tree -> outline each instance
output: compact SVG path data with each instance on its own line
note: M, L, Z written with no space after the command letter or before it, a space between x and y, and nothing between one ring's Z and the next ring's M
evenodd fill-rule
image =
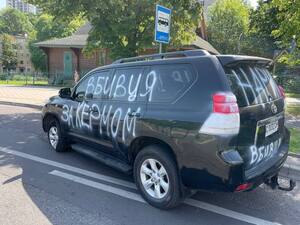
M280 40L272 35L272 31L278 29L279 25L279 22L277 18L278 9L271 1L259 0L257 9L250 9L250 17L249 30L247 35L244 39L243 47L241 51L246 54L253 55L270 58L274 58L274 51L279 48L276 43Z
M137 55L140 50L154 46L154 34L155 4L158 2L154 0L128 0L124 1L118 0L109 0L111 1L101 0L97 1L91 0L79 0L75 1L59 0L51 0L47 1L39 0L29 0L29 2L37 5L45 11L57 17L64 17L67 21L74 16L80 14L84 15L91 23L93 27L89 35L87 48L89 51L98 48L109 48L111 53L112 58L133 56ZM195 37L195 30L198 24L201 7L196 0L164 0L163 5L172 8L171 45L178 46L190 43Z
M44 52L36 46L34 44L38 42L54 38L60 38L68 36L74 33L84 22L81 16L74 17L71 21L67 21L56 19L54 17L47 14L42 14L36 18L36 22L34 25L34 33L31 38L29 45L29 47L31 54L31 60L36 70L42 71L46 71L46 56Z
M13 37L7 34L4 34L0 36L0 42L2 45L2 54L0 60L5 69L9 71L16 68L17 62L17 56L16 45L15 41Z
M249 22L249 7L241 0L218 0L209 8L208 17L208 37L211 44L217 48L221 53L228 54L236 54L240 51L241 45L241 40L243 36L247 35Z
M273 30L272 34L277 38L281 40L280 45L283 49L288 49L290 54L286 54L282 57L282 61L291 66L300 65L300 49L296 46L300 46L300 1L290 0L273 0L274 6L278 7L278 12L277 17L280 22L278 28Z
M5 34L16 35L23 34L32 32L33 28L28 16L25 14L15 9L11 8L7 8L0 11L0 34L7 33Z

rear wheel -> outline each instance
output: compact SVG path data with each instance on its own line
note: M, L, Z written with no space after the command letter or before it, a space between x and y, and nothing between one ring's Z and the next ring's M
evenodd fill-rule
M47 135L48 133L48 139L51 146L56 152L63 152L67 150L67 145L66 140L62 135L61 128L59 122L55 119L53 119L49 121L48 126L48 130Z
M145 200L150 204L158 208L164 209L168 209L176 207L180 203L182 199L180 192L180 186L178 174L176 164L172 156L169 155L163 148L159 146L154 145L145 147L137 156L135 160L134 167L134 175L137 186Z

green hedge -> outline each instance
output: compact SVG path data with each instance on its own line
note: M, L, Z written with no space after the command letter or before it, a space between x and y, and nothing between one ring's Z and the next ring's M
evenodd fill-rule
M279 85L280 85L284 88L286 92L292 93L296 93L300 94L300 76L285 75L283 76L277 76L275 79Z

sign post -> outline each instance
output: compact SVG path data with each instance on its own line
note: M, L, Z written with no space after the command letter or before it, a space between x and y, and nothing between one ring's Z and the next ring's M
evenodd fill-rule
M162 45L163 43L168 44L170 40L170 34L171 14L171 9L169 9L160 5L156 5L156 11L155 30L155 41L158 42L159 42L159 53L162 53Z

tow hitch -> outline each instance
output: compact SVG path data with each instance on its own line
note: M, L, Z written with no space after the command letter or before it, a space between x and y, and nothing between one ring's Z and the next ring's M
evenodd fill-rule
M296 183L293 179L285 178L279 179L282 180L283 180L283 182L279 182L279 180L278 175L276 175L266 181L265 184L266 184L273 189L277 189L285 191L291 191L295 188L296 184ZM283 183L288 183L288 185L284 185Z

